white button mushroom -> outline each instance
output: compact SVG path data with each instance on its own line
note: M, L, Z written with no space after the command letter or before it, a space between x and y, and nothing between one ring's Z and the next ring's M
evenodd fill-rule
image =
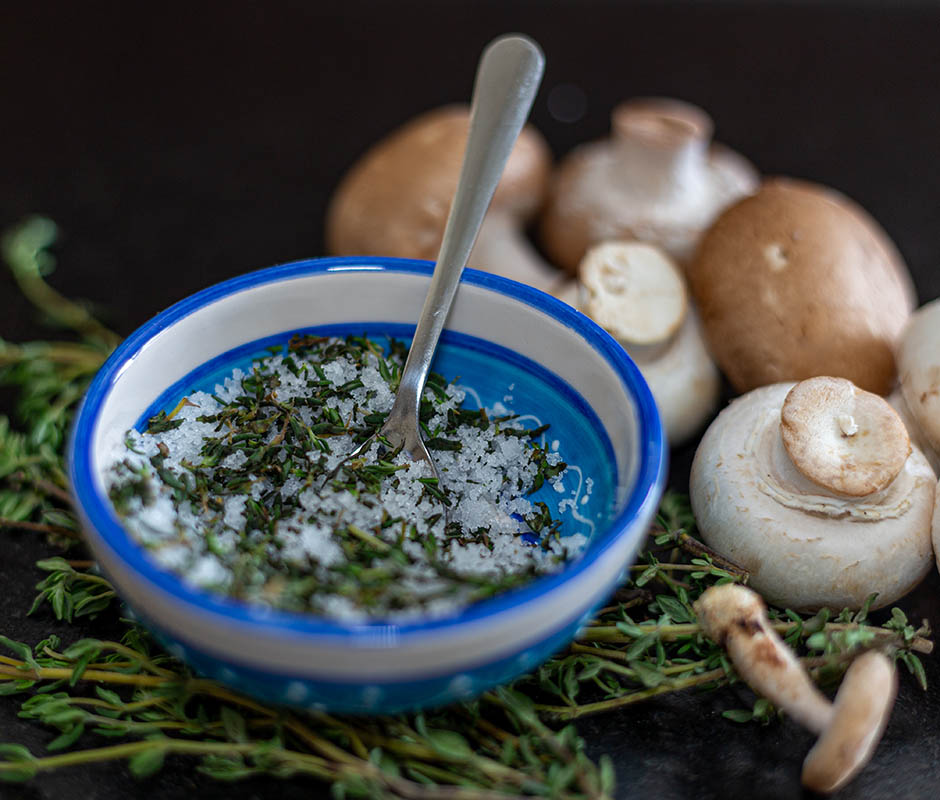
M804 760L801 783L815 792L832 792L848 783L868 762L879 742L890 715L897 689L896 671L891 661L875 649L858 656L848 668L834 702L830 703L812 682L792 651L769 626L763 601L755 592L736 584L725 584L708 588L694 604L705 635L726 648L738 674L754 691L768 699L798 722L821 737Z
M801 610L859 608L871 593L878 593L874 607L886 606L915 587L929 570L933 559L930 532L937 480L923 453L911 446L904 427L886 401L841 379L821 377L794 384L777 384L757 389L733 401L708 428L695 454L690 479L691 502L702 537L713 549L749 570L751 585L775 605Z
M436 259L460 170L469 126L469 110L462 106L448 106L419 115L368 150L349 170L336 189L328 209L326 227L327 249L335 255L377 255L427 259ZM545 262L523 236L522 228L541 206L546 193L552 158L543 137L529 124L518 137L469 260L470 266L492 271L549 292L566 279L562 272Z
M940 569L940 482L936 489L935 506L932 523L932 535L934 551L937 556L938 569Z
M703 237L687 274L711 352L738 393L764 385L827 374L848 378L863 389L884 395L892 391L895 375L894 348L914 305L914 290L907 268L884 231L858 206L832 190L804 182L778 178L764 182L758 192L725 210Z
M901 336L897 353L897 360L901 394L904 402L904 408L913 422L909 427L913 432L915 441L922 441L934 463L936 468L940 467L940 298L925 305L913 313Z
M886 399L894 409L904 424L912 442L925 456L936 474L940 475L940 452L934 449L921 430L920 426L909 409L899 386Z
M628 239L656 243L682 264L689 259L701 234L724 207L757 188L757 172L744 158L718 145L709 146L713 122L703 110L678 100L657 98L632 100L616 107L612 115L612 138L580 146L562 161L552 182L549 202L540 224L541 240L550 259L574 275L586 251L593 245L610 239Z
M637 364L648 383L658 407L671 445L681 444L699 429L716 407L720 388L718 371L705 349L697 319L689 304L684 278L672 260L658 247L646 243L617 241L603 243L590 249L579 266L580 309L608 331L628 352Z

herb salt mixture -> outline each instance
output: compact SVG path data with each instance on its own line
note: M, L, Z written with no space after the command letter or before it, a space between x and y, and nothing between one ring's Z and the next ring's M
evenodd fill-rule
M348 620L440 616L555 569L586 545L581 533L562 538L546 504L525 497L547 482L561 492L560 478L566 468L558 453L537 443L547 426L526 430L516 415L494 416L460 407L466 392L432 373L419 411L423 433L441 474L440 485L428 466L376 443L364 457L346 461L333 479L323 485L329 475L357 445L376 432L391 407L407 351L402 343L390 340L387 350L365 337L331 338L296 335L286 348L254 362L250 374L236 369L212 395L200 391L185 398L169 416L164 411L151 419L146 433L130 432L109 473L109 496L126 525L161 565L181 575L188 583L257 604Z

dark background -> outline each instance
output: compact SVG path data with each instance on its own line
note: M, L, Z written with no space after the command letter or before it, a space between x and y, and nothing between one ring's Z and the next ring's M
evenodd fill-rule
M545 79L531 119L560 157L578 143L605 135L612 105L634 95L670 95L702 105L714 117L717 138L748 156L763 173L797 176L834 186L862 204L882 223L909 263L922 302L940 296L940 4L788 3L471 2L347 2L339 3L228 2L175 5L5 3L0 10L0 227L36 211L50 216L61 225L60 267L52 282L67 294L88 298L115 329L126 334L159 310L209 283L281 261L324 254L322 225L329 194L346 168L368 145L419 111L469 97L478 52L497 33L522 30L540 42L548 58ZM610 753L617 765L619 798L800 798L799 767L813 737L792 723L738 726L719 717L722 710L749 706L754 697L741 687L717 693L675 697L581 723L592 754ZM903 673L897 707L874 761L839 798L936 798L940 792L940 669L936 656L924 658L931 687L926 695ZM217 798L303 798L325 795L325 786L302 780L214 784L180 758L142 785L119 764L51 774L23 787L0 786L3 798ZM30 534L2 534L0 613L3 634L33 643L56 626L49 615L25 616L39 574L31 565L48 551ZM0 277L0 336L15 341L46 335L5 274ZM19 741L39 752L52 734L15 718L16 702L1 699L0 741ZM940 575L935 572L903 605L912 616L940 627ZM684 490L693 446L674 453L671 484ZM583 100L583 114L559 114L555 103L566 94Z

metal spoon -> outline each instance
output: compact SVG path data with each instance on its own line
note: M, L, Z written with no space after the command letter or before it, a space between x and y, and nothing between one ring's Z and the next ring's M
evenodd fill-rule
M420 403L434 354L465 265L512 148L528 116L543 74L544 58L539 47L525 36L507 35L496 39L486 47L479 62L474 85L468 139L457 187L447 221L439 254L393 406L379 432L358 447L335 468L326 482L332 480L344 463L367 452L377 437L384 437L393 448L400 448L415 461L428 461L435 476L439 478L438 470L420 435L419 418Z

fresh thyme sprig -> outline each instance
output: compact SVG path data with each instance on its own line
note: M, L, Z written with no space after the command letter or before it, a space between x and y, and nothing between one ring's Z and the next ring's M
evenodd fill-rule
M0 415L0 527L40 530L62 539L75 538L79 527L68 500L68 483L63 466L62 450L72 413L89 382L119 338L91 316L86 309L53 290L43 279L56 263L48 248L55 242L56 228L50 220L34 216L0 237L0 250L24 295L52 322L82 336L82 341L35 342L19 345L0 340L0 385L18 389L17 428L6 415Z
M664 694L696 688L716 688L738 680L724 650L703 635L691 605L709 586L734 581L747 582L747 572L717 555L690 534L695 524L687 498L667 491L646 548L631 571L631 577L614 598L615 602L602 610L592 624L584 628L566 653L549 661L518 684L547 698L535 706L546 719L565 721L611 711ZM856 613L846 609L836 615L826 608L811 616L788 610L770 609L774 627L800 655L804 664L822 685L838 679L852 657L865 648L877 647L893 654L925 689L927 680L918 653L929 654L934 650L927 621L916 627L899 608L892 609L890 618L882 625L870 624L868 617L872 598ZM754 719L766 718L774 709L762 702L763 715Z
M525 738L534 734L546 749L542 763L547 768L564 752L581 788L601 778L604 767L586 764L574 728L555 732L546 726L632 705L666 693L728 684L736 678L723 650L704 637L695 619L682 611L680 598L660 593L645 609L655 613L638 622L619 604L599 616L569 649L508 690L488 693L478 703L455 706L432 715L354 720L317 714L316 731L335 741L337 724L353 750L371 752L380 745L389 764L404 758L413 774L442 777L439 755L499 753L506 766L521 769L522 748L535 746ZM91 747L71 760L37 759L36 770L111 758L136 758L143 752L213 757L201 766L213 775L227 752L223 770L230 778L266 771L253 760L255 752L248 747L226 752L218 739L225 734L225 708L189 707L194 698L209 698L268 717L253 717L247 727L264 743L275 723L294 731L301 724L283 710L268 709L213 682L198 678L173 659L157 651L142 630L131 624L123 643L82 640L60 653L58 640L46 640L35 647L0 639L18 658L0 657L0 693L33 693L24 704L22 714L59 730L56 749L76 743L85 731L102 735L143 736L151 744L128 750ZM779 613L773 625L790 644L804 650L803 662L822 683L838 676L858 649L874 646L893 651L921 681L924 673L916 654L933 651L925 627L915 629L897 608L884 626L867 625L867 612L843 613L831 621L825 610L807 619L791 612ZM40 585L39 601L55 602L49 597L48 586L68 586L77 596L63 604L67 609L79 604L90 586L95 593L107 582L60 559L43 563L51 574ZM298 771L336 779L336 764L311 772L290 751L267 763L270 774L281 774L286 759ZM769 720L774 710L763 700L751 710L729 709L725 716L736 721ZM492 707L505 711L508 703L516 731L511 735L483 714ZM209 738L210 748L178 744L182 735ZM474 766L476 779L500 771L488 764ZM416 741L404 749L395 743L405 729ZM87 682L96 685L96 699L80 691ZM477 735L481 720L487 722L491 737ZM521 780L520 776L505 770L501 781ZM708 575L722 581L727 575L717 568ZM441 720L440 727L427 727L427 717ZM457 778L452 758L446 767ZM240 747L250 739L235 738ZM131 692L121 700L117 691ZM530 774L525 785L535 787ZM8 767L11 775L24 774Z
M184 666L164 655L155 655L147 637L133 625L122 642L82 639L61 652L58 637L49 637L34 648L2 638L0 643L19 657L0 656L0 692L32 694L22 703L20 716L55 728L59 734L47 747L51 752L69 749L86 735L131 739L122 745L88 747L58 756L36 757L17 744L0 747L0 780L25 780L43 770L127 758L131 771L141 778L158 769L168 753L200 758L199 770L215 778L234 779L260 773L282 777L300 773L347 785L350 794L379 787L405 797L448 797L452 792L423 786L428 778L437 783L466 786L458 796L481 799L506 790L563 797L608 797L612 788L609 766L599 770L583 754L583 744L573 729L551 730L539 720L529 699L505 689L490 694L482 702L448 712L372 719L340 719L321 712L310 717L259 704L212 681L197 678ZM94 694L78 694L73 688L82 683L95 684ZM485 717L481 705L495 706L497 714ZM493 724L494 715L509 729Z
M701 634L691 604L710 584L747 580L747 573L694 540L694 523L686 498L668 493L662 500L658 521L632 575L567 650L510 687L487 693L478 700L427 713L367 718L301 713L265 705L197 675L160 649L134 621L122 620L120 641L86 638L66 643L53 635L32 646L0 636L0 693L21 698L21 716L56 730L47 755L35 754L19 743L0 744L0 780L23 781L47 771L122 759L138 778L157 772L168 757L193 759L199 772L215 780L236 780L255 775L282 777L305 775L330 783L334 797L391 796L421 800L495 800L511 794L601 799L614 795L614 770L608 758L592 763L574 726L567 721L628 706L665 693L721 686L736 679L724 653ZM69 306L69 301L41 286L54 226L34 218L5 238L5 256L22 261L18 281L48 317L77 331L81 342L0 344L0 385L15 386L21 397L16 423L0 417L0 524L50 534L53 547L73 544L78 525L69 504L61 451L68 422L77 399L117 338ZM820 682L835 678L858 649L875 646L888 650L924 685L924 671L918 655L932 651L928 628L913 624L896 608L882 626L869 622L867 608L855 613L805 615L772 610L773 624ZM47 610L63 622L83 617L114 626L117 606L112 586L89 563L52 556L37 565L44 572L31 613ZM771 721L775 709L759 697L751 709L729 709L724 715L737 722ZM379 370L394 385L401 361L383 357ZM490 424L483 412L457 412L467 424Z
M107 328L92 315L86 307L63 296L49 285L43 278L55 268L56 260L50 249L56 240L58 233L55 223L45 217L35 216L29 218L0 238L0 251L23 295L54 324L79 334L89 347L100 348L105 354L117 346L122 338Z

